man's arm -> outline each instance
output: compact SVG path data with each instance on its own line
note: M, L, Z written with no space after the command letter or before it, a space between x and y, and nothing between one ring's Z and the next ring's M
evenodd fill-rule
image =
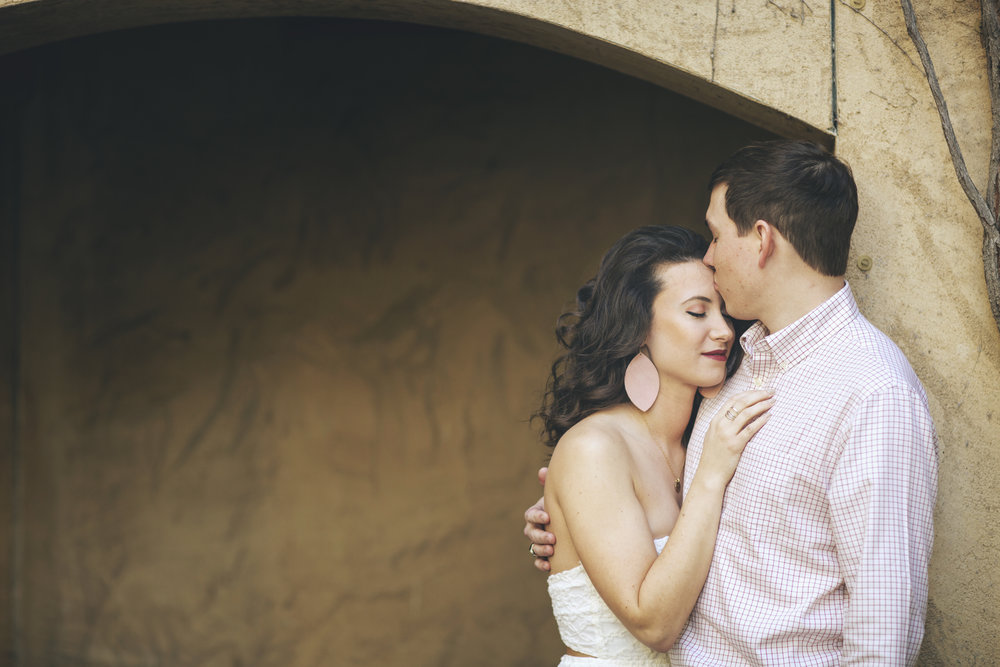
M833 476L829 496L838 559L847 589L848 605L844 616L842 665L913 665L923 637L927 595L927 573L933 537L932 523L937 484L937 455L934 429L923 397L911 387L890 387L867 398L852 419L851 430Z
M524 514L525 522L524 534L532 544L530 548L535 558L534 563L536 568L546 572L550 570L550 565L548 560L554 553L555 535L545 530L551 519L544 509L544 498L540 498L536 504L526 510ZM539 481L544 487L548 468L544 467L537 472Z

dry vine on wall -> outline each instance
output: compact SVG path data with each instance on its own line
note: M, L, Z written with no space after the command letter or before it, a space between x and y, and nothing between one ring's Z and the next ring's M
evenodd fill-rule
M985 49L991 102L991 147L985 197L976 187L969 174L952 126L949 113L926 45L919 29L911 0L900 0L908 33L919 54L941 121L942 127L956 173L965 193L980 217L984 230L982 252L988 297L995 322L1000 330L1000 229L997 224L1000 219L1000 0L981 0L981 38Z

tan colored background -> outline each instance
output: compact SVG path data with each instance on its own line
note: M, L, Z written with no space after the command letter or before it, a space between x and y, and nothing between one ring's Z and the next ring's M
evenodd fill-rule
M396 24L275 21L167 26L76 41L25 54L18 64L28 70L16 139L21 145L19 200L20 377L24 404L19 446L24 488L20 637L23 664L233 664L261 665L548 664L560 653L541 576L530 567L518 515L538 492L533 473L547 454L527 424L553 355L553 320L614 239L634 225L666 222L699 225L708 171L729 151L763 132L676 95L580 61L493 38Z
M848 273L865 314L900 343L927 387L941 439L941 477L927 634L921 665L999 663L997 521L1000 339L988 311L979 255L981 228L955 180L929 94L895 3L817 6L801 2L465 2L133 3L0 3L0 209L4 253L1 424L9 435L0 468L12 484L0 507L7 538L0 560L9 573L0 646L15 664L554 664L559 649L540 578L528 566L518 514L537 493L532 477L543 456L527 423L553 350L551 320L607 244L635 223L700 221L710 167L735 147L766 132L651 85L562 56L480 36L380 23L265 22L206 23L109 34L24 51L63 37L175 20L282 13L372 16L450 26L535 44L627 72L782 134L830 140L836 98L837 149L854 167L863 205L853 251L874 258L872 271ZM975 180L985 180L989 108L976 2L938 3L919 12Z

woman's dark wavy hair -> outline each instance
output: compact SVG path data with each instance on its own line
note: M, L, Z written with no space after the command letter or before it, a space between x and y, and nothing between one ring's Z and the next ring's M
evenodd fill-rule
M559 343L567 351L554 362L541 408L534 416L543 421L542 438L546 446L554 447L563 434L579 421L600 410L628 401L624 386L625 368L644 343L651 326L653 301L662 288L656 271L661 266L701 260L708 248L708 241L690 230L674 226L644 226L627 233L603 256L596 276L577 290L576 309L562 314L557 321L556 336ZM727 364L727 377L739 365L738 342ZM691 420L682 440L687 443L700 400L697 394ZM738 334L748 323L735 322Z

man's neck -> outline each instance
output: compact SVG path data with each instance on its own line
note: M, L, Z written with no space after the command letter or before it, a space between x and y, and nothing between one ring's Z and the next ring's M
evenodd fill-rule
M774 291L767 300L769 308L764 309L759 318L770 334L774 333L800 319L829 299L842 289L845 283L844 276L824 276L814 272L783 281Z

